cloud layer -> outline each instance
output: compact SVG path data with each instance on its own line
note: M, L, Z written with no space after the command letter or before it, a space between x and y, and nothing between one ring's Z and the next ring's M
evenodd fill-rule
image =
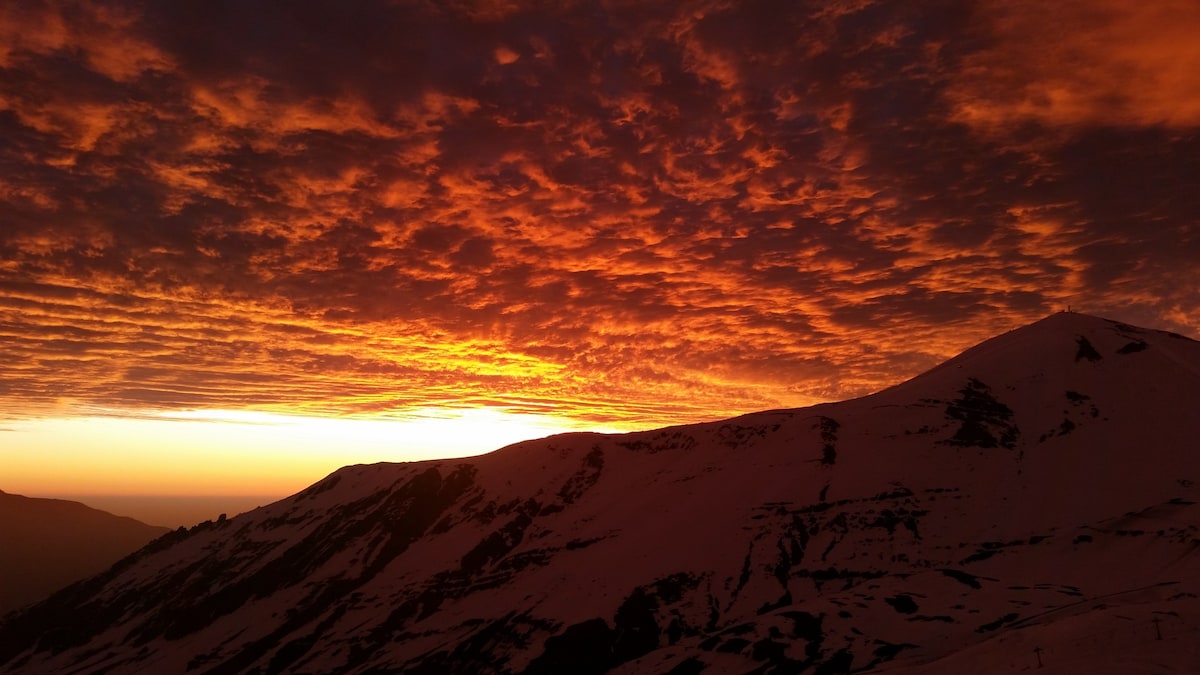
M322 414L402 413L412 407L502 406L607 423L656 424L861 395L914 374L982 338L1064 307L1200 334L1200 190L1200 74L1194 68L1200 12L1193 3L1033 2L734 2L636 3L362 2L326 4L185 1L169 3L26 2L0 9L0 416L198 408L258 408Z

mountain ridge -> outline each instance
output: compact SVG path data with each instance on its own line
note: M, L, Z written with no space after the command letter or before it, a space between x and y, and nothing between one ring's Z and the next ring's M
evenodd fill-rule
M1035 654L1010 648L1035 638L1051 672L1072 672L1095 649L1086 630L1152 633L1165 627L1169 645L1128 644L1145 673L1200 665L1200 656L1184 648L1200 620L1200 576L1189 563L1200 549L1196 404L1200 399L1200 342L1085 315L1062 313L986 341L920 376L860 399L621 435L569 434L519 443L473 459L346 466L291 497L233 518L166 535L104 573L0 623L0 665L17 672L188 670L199 672L690 672L961 672L963 655L973 655L975 672L1014 672L1031 666ZM1097 672L1121 663L1107 653Z
M74 581L94 575L168 530L124 516L117 515L70 500L38 498L0 491L0 541L5 543L0 549L0 615L26 604L43 598Z

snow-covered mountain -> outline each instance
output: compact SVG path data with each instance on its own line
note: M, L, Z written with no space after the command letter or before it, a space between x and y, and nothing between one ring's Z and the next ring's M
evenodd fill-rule
M908 382L861 399L626 435L571 434L523 443L468 460L347 466L291 498L227 520L164 536L102 574L8 619L0 628L0 671L19 673L86 672L625 673L1003 673L1037 669L1052 673L1200 673L1200 342L1074 313L1061 313L988 341Z
M43 598L73 582L92 576L169 530L92 508L79 502L57 499L35 498L0 491L0 615Z

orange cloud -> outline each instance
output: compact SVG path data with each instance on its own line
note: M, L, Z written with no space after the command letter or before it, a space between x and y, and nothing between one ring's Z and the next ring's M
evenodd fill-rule
M138 16L121 8L84 3L78 6L65 7L64 2L10 4L0 9L0 64L10 68L31 55L49 55L68 50L80 56L87 67L116 81L127 81L153 70L165 71L172 67L169 57L150 41L137 35Z
M1156 20L1187 23L1187 8L1098 11L1056 46L1018 40L1035 22L1032 6L1004 5L973 13L866 0L813 6L746 2L645 3L439 6L365 2L356 16L320 7L147 5L139 15L34 3L0 9L0 35L11 36L0 56L0 210L0 347L0 416L34 415L63 406L116 411L247 408L338 415L399 415L418 407L498 405L629 425L663 424L862 394L913 374L973 342L1085 297L1084 309L1194 333L1197 198L1186 184L1200 151L1162 95L1133 96L1140 84L1103 74L1127 61L1151 69L1166 56L1095 56L1098 66L1077 77L1056 65L1106 35L1145 34ZM1052 139L982 133L1030 121L1103 127ZM1069 106L1028 107L1047 81L1073 94ZM1082 93L1092 82L1119 103L1103 126L1100 105ZM1186 76L1163 65L1160 86ZM125 52L97 44L89 26ZM964 118L967 103L987 113Z
M1200 6L1186 0L1159 2L1089 1L1076 0L1051 4L1027 2L983 2L980 12L991 46L969 57L947 94L955 107L955 119L986 130L1032 122L1052 126L1135 126L1162 125L1185 128L1200 125L1200 77L1193 65L1200 60L1200 44L1194 39L1200 28Z
M521 57L518 53L507 47L501 46L494 51L494 55L497 62L501 65L507 65L515 62Z

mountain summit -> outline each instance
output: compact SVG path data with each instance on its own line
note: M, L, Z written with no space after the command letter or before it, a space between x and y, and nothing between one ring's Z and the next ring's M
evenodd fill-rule
M0 627L0 669L16 673L90 672L595 673L849 673L1164 672L1200 672L1200 452L1200 342L1071 312L1061 313L980 344L921 376L870 396L838 403L623 435L571 434L522 443L471 459L346 467L290 498L227 520L165 535L110 569L8 619Z

